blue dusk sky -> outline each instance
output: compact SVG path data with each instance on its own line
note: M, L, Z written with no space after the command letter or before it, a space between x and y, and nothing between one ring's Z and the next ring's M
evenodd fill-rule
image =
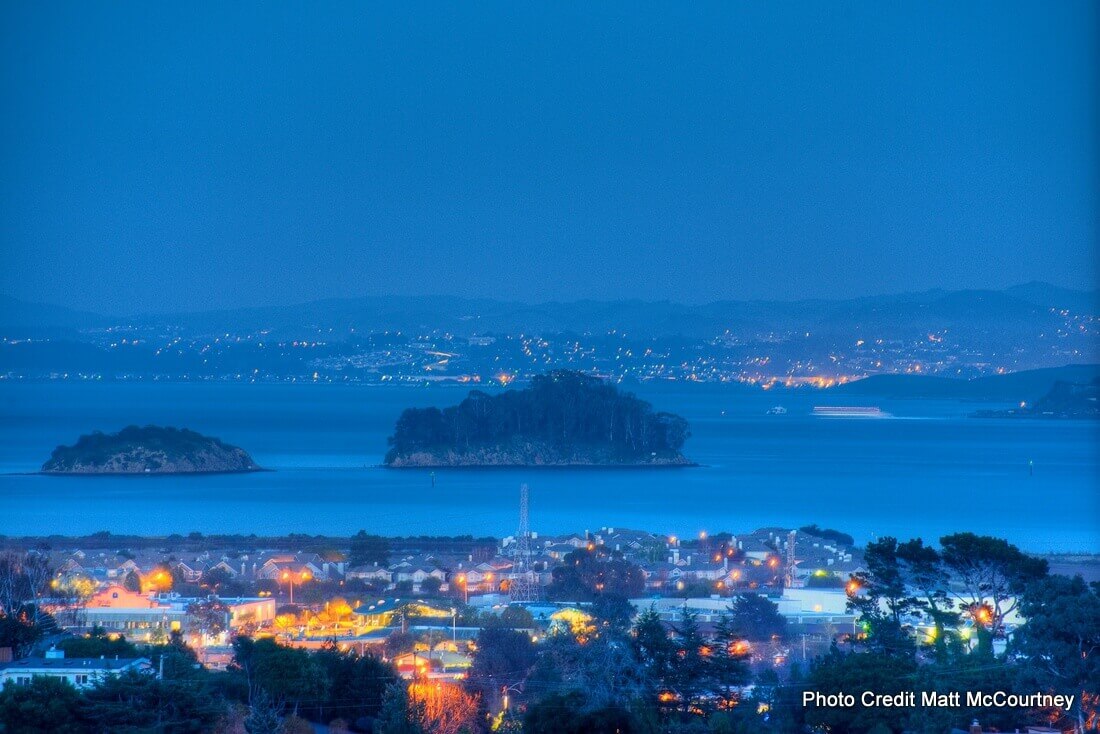
M695 302L721 299L842 297L933 288L998 288L1035 279L1084 290L1096 284L1100 193L1098 98L1100 3L1088 0L1056 2L446 3L323 3L7 2L0 15L0 292L23 299L118 313L288 303L327 297L386 294L453 294L529 301L638 298Z

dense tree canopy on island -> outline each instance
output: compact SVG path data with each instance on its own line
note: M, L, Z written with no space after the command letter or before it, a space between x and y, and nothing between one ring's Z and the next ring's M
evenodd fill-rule
M392 466L586 464L687 464L680 450L689 434L687 421L677 415L654 411L650 404L599 379L577 372L561 370L535 377L527 388L494 395L474 390L457 406L405 410L398 420L385 462Z
M130 425L111 435L98 431L81 436L73 446L58 446L42 467L42 473L89 474L199 473L255 471L259 469L247 452L213 437L208 437L191 430L150 425L141 427Z

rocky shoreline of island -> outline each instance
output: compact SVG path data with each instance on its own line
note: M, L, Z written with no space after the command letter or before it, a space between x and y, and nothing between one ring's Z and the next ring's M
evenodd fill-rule
M627 460L610 455L600 449L564 451L551 446L527 443L518 446L504 447L498 446L477 448L466 451L447 450L441 451L419 451L395 457L383 466L396 469L445 468L685 468L699 466L681 454L667 455L654 455Z

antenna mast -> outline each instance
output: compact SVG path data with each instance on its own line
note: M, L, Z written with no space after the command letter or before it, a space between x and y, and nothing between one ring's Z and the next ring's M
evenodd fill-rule
M787 588L794 588L796 558L795 554L796 530L791 530L788 537L787 547L786 549L787 553L785 575L785 584Z
M509 579L509 596L512 603L522 603L538 601L538 585L536 576L531 566L531 533L529 523L529 491L527 483L521 485L520 494L520 505L519 526L513 554L513 567Z

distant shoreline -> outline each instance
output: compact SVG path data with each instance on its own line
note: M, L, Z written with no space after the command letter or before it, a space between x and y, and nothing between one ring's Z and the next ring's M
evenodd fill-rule
M146 472L87 472L51 471L17 472L8 475L34 475L58 477L150 477L173 476L196 476L257 473L272 472L276 470L262 467L245 469L235 469L204 471L168 471Z
M402 471L409 470L435 470L439 469L456 470L530 469L537 470L543 469L552 470L585 469L624 470L680 469L697 468L705 466L694 462L674 463L587 463L575 462L566 463L526 464L522 463L510 464L430 464L402 465L378 464L379 468Z

